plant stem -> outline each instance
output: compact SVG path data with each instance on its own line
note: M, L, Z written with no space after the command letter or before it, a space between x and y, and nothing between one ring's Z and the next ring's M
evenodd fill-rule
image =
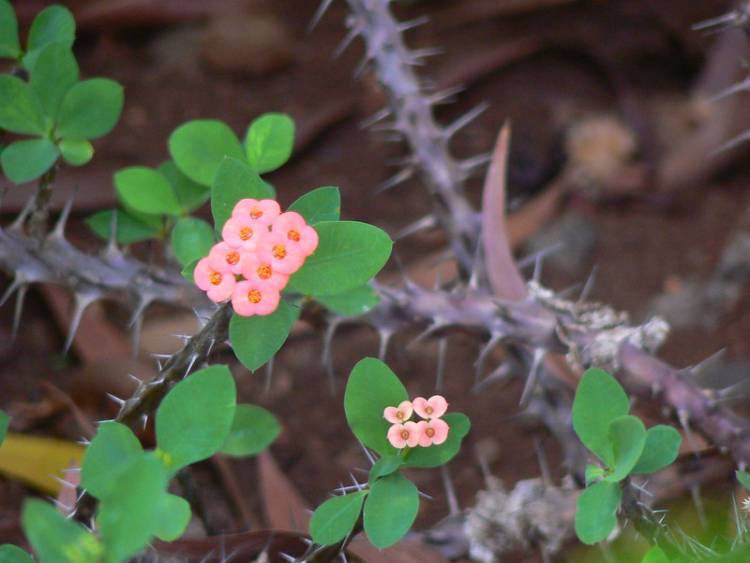
M52 194L52 188L56 177L57 165L53 165L50 169L41 176L37 185L37 189L33 205L33 210L29 222L31 237L40 241L46 233L49 214L49 206Z

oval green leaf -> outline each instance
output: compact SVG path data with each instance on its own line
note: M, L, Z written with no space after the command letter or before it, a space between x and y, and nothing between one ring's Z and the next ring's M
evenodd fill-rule
M352 530L360 515L363 502L367 492L359 491L347 495L337 496L327 500L316 509L312 515L310 522L310 534L315 543L322 545L332 545L344 539Z
M299 198L289 206L288 210L297 212L303 216L308 224L313 225L325 221L336 221L340 219L341 199L338 187L320 187L305 194Z
M102 552L102 547L94 536L90 534L80 525L73 520L67 519L50 504L39 500L27 500L24 504L22 511L22 525L25 535L41 562L68 563L97 562Z
M157 444L166 465L173 473L187 465L210 457L221 448L229 432L233 420L236 403L236 388L234 380L226 365L215 365L200 370L178 383L161 402L156 415L156 432Z
M452 459L459 451L463 438L468 434L471 424L469 418L463 413L454 412L448 413L441 418L448 424L450 428L447 440L443 444L426 447L420 447L410 450L404 462L405 466L410 467L429 468L443 465Z
M226 220L230 218L237 202L244 198L264 199L274 197L273 189L255 172L244 163L234 158L224 158L220 164L211 188L211 207L216 230L220 232Z
M161 516L158 520L155 528L154 535L161 540L169 542L177 540L185 531L190 521L192 515L190 505L184 498L172 494L166 493L163 497L161 505Z
M62 102L60 109L55 133L57 137L81 139L94 139L109 133L117 123L121 115L124 99L123 87L113 80L101 78L95 78L79 82L69 89Z
M191 212L200 207L210 198L210 190L205 186L193 181L182 173L171 160L161 164L157 169L169 182L173 190L178 201L185 212Z
M647 430L645 445L642 453L637 463L631 472L635 474L650 473L658 471L673 463L678 456L682 438L679 432L673 427L666 425L657 425Z
M23 64L27 70L33 71L43 48L52 43L60 43L69 49L74 43L76 26L73 15L66 7L58 5L52 5L38 13L32 23L27 40L27 52L23 59Z
M102 499L109 495L113 490L122 474L133 464L142 458L144 452L139 440L127 426L113 421L101 423L96 435L87 448L83 458L81 472L81 486L95 497Z
M403 464L403 459L397 455L390 455L379 458L372 466L368 475L368 480L370 484L374 483L379 478L387 476L399 469Z
M311 296L328 296L343 293L366 284L382 269L391 254L392 242L389 236L379 228L365 223L350 221L319 222L315 227L320 237L319 245L314 254L308 257L301 269L289 279L288 290Z
M168 144L170 154L177 167L188 177L198 183L207 186L212 184L219 168L225 157L229 157L244 160L244 155L242 147L234 132L223 122L216 120L195 120L186 123L177 128L170 136Z
M613 454L609 436L609 427L612 421L628 413L629 409L629 400L621 386L612 376L602 369L591 368L584 373L576 391L572 409L573 428L583 444L609 466L613 465Z
M387 440L387 432L391 425L383 416L384 409L389 406L396 406L408 398L407 391L399 379L385 363L374 358L364 358L357 363L352 370L345 388L344 405L347 421L353 433L363 444L383 456L395 455L397 451Z
M16 141L5 148L0 155L0 160L4 174L14 183L19 184L33 180L41 176L54 165L59 155L57 147L48 139L41 138Z
M2 444L5 438L9 426L10 418L4 411L0 410L0 445Z
M119 200L125 206L138 212L155 215L180 215L182 210L168 181L162 174L151 168L140 166L133 166L121 170L114 174L114 182Z
M46 131L43 108L31 93L27 83L14 76L8 75L0 75L0 128L17 134L43 135Z
M243 457L255 455L266 449L277 437L281 430L281 425L273 414L261 407L248 404L239 404L236 409L233 422L228 436L221 449L221 453L237 457Z
M81 166L89 162L93 156L94 152L93 146L89 141L77 139L63 139L58 145L63 158L66 163L73 166Z
M619 484L606 481L600 481L586 488L579 496L577 500L577 507L575 519L575 531L579 540L585 544L590 545L603 541L609 536L617 524L617 519L616 515L621 502L622 492Z
M291 305L282 299L276 311L266 316L257 316L245 317L235 314L231 318L229 328L229 334L234 352L240 362L252 372L259 368L271 359L281 347L288 337L290 331L299 314L299 309Z
M171 242L174 253L181 266L185 266L195 261L208 255L209 251L215 242L215 234L213 228L206 222L200 219L189 217L183 217L178 220L173 229L171 235Z
M22 53L19 40L17 19L12 5L6 0L0 0L0 58L8 58L17 59Z
M376 481L372 486L364 507L364 528L370 542L380 549L384 549L394 544L404 537L411 527L417 515L419 507L419 495L415 485L399 473L395 473Z
M291 157L294 141L295 126L293 120L287 115L279 113L266 113L254 120L249 126L245 140L245 145L247 160L252 168L260 174L266 173L275 170L283 165Z
M644 450L646 439L646 429L639 418L630 415L626 415L616 419L610 424L609 431L610 444L612 445L613 457L613 462L610 473L606 476L606 480L617 482L621 481L629 475L635 466Z
M69 90L79 81L79 68L75 58L69 47L62 43L51 43L42 48L30 78L29 88L40 104L51 125L56 121L62 101Z

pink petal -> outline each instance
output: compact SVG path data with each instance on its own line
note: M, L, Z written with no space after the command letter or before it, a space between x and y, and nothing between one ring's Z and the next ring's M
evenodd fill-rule
M310 226L304 226L300 232L300 237L299 246L305 256L309 256L313 254L317 248L319 243L319 236L316 230Z
M445 398L441 395L435 395L430 397L427 402L432 409L432 413L430 415L431 418L438 418L443 416L447 410L448 404Z
M301 267L304 262L304 257L299 249L296 245L292 245L286 240L284 236L278 233L270 233L257 248L257 254L260 260L271 264L276 271L286 274L291 274L297 271ZM274 254L274 249L278 246L282 246L285 251L285 256L281 258L277 258Z
M256 314L263 316L270 314L276 310L280 301L280 295L279 291L272 288L268 289L262 291L262 300L256 304Z
M429 447L432 443L433 439L425 433L428 427L428 422L423 420L417 423L419 427L419 446L424 447Z
M390 427L387 433L387 438L391 445L397 449L401 449L406 446L406 442L401 435L401 434L404 429L403 425L399 424L395 424Z
M224 274L221 281L218 285L212 285L207 291L207 296L213 301L218 303L228 300L232 295L237 283L233 275L229 274L230 275Z
M398 416L399 408L391 406L385 408L383 415L386 420L391 423L396 424L400 424L401 420Z
M416 447L419 443L421 435L422 430L418 423L412 421L408 421L403 425L405 429L409 432L409 436L406 440L406 444L410 447Z
M397 410L403 413L403 420L405 421L412 417L413 409L411 401L405 400L400 403Z
M203 258L196 265L193 276L196 284L200 289L205 291L211 288L213 284L210 281L209 277L214 271L210 266L208 258Z
M432 442L436 445L439 445L445 442L448 436L450 427L444 420L437 418L430 421L429 425L430 424L435 431L435 433L432 438Z
M232 305L235 312L241 316L251 316L255 315L255 305L248 300L247 295L252 287L250 283L251 282L244 281L237 283L234 291L232 295Z
M421 417L426 419L430 417L425 410L428 405L427 400L423 397L416 397L412 402L413 407L415 412Z

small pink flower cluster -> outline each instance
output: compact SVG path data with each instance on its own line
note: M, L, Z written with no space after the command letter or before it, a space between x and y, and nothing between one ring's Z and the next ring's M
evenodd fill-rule
M396 448L401 449L407 446L412 448L418 445L422 447L442 444L447 438L450 426L441 418L447 410L448 404L445 398L439 394L426 399L420 396L411 401L403 401L396 407L385 407L384 412L384 418L393 424L386 434L390 444ZM425 420L419 421L410 421L413 411Z
M222 302L230 299L235 312L242 316L267 315L275 311L279 304L281 291L287 284L289 276L301 268L306 258L314 252L318 245L319 240L317 232L296 212L282 212L278 203L271 199L242 199L235 205L231 218L227 220L222 230L222 241L213 246L208 256L200 260L195 267L194 278L196 285L205 292L213 302Z

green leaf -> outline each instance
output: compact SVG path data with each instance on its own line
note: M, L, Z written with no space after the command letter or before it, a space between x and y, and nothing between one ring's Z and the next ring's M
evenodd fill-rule
M97 561L103 549L95 537L74 521L66 518L49 503L38 500L27 500L24 504L22 512L22 524L25 535L41 562L46 563L93 563Z
M0 563L34 563L33 558L24 550L14 545L9 544L0 545ZM2 0L0 0L0 13L2 10Z
M289 211L294 211L303 216L308 224L313 225L323 221L337 221L340 217L341 201L339 189L336 187L320 187L305 194L299 198L288 207Z
M77 139L62 139L58 145L64 160L67 164L74 166L81 166L89 162L93 156L94 152L93 146L89 141Z
M609 431L610 444L612 445L613 457L612 472L604 479L614 482L619 482L629 475L641 456L646 442L646 429L639 418L630 415L626 415L616 419L610 424Z
M602 468L598 466L591 464L587 464L585 470L585 483L587 486L591 484L596 481L600 480L605 475L606 471Z
M312 515L310 522L310 534L315 542L320 545L332 545L342 540L351 532L359 517L363 503L367 494L364 490L353 493L334 497L327 500L316 509Z
M277 113L266 113L254 120L250 125L246 134L245 147L248 161L251 167L260 174L272 171L280 167L290 158L293 149L295 128L294 122L288 115Z
M255 455L266 449L277 437L281 430L281 426L275 416L267 410L258 406L247 404L239 404L237 406L230 431L221 449L221 453L237 457L242 457Z
M114 174L114 181L119 200L127 207L139 212L154 215L180 215L182 210L178 201L167 179L159 172L151 168L140 166L136 166L123 169Z
M234 158L225 158L221 163L216 174L211 190L211 207L216 230L220 232L227 219L229 219L236 204L240 199L247 198L263 199L268 198L273 198L273 191L258 175L244 163Z
M5 148L0 155L0 161L4 173L12 182L19 184L33 180L43 175L55 162L59 155L57 148L49 139L40 138L16 141Z
M173 473L187 465L210 457L221 448L229 432L234 416L236 404L236 388L234 380L226 365L215 365L200 370L177 384L162 401L156 415L156 432L157 444L165 464Z
M158 238L160 234L159 230L150 225L144 223L126 211L121 210L104 210L96 213L90 216L86 219L86 223L93 232L103 239L107 240L111 237L112 225L112 214L117 211L117 241L122 244L130 244L146 240Z
M443 465L453 458L459 451L463 438L467 435L470 429L470 421L467 416L462 413L454 412L445 414L442 418L445 422L449 424L450 428L447 440L443 444L430 446L426 448L420 447L410 450L405 459L404 465L407 467L429 468Z
M184 174L194 181L207 186L212 184L219 168L225 157L231 157L237 159L244 160L244 153L241 145L235 134L225 123L215 120L195 120L186 123L177 128L170 136L168 144L170 154L176 165Z
M0 410L0 445L2 444L5 438L9 426L10 418L4 411Z
M392 245L390 237L381 229L365 223L349 221L319 222L315 227L319 235L320 243L314 254L308 257L301 269L291 276L287 289L303 294L315 296L328 296L342 293L364 285L381 270L390 256Z
M167 472L160 460L151 454L147 454L131 465L122 473L112 491L101 501L96 520L96 524L106 549L105 558L106 563L117 563L127 560L142 550L151 540L162 524L163 516L161 500L165 494L168 481Z
M185 531L191 519L191 509L189 503L181 497L167 493L163 498L161 512L161 517L158 521L154 533L160 540L170 542L179 538Z
M190 282L194 282L194 271L198 261L197 259L186 266L181 270L181 274L186 280Z
M240 362L252 372L263 365L272 358L285 342L294 323L298 319L299 309L282 300L281 300L277 309L269 315L245 317L235 314L230 318L229 333L234 352Z
M368 480L370 484L374 483L379 478L387 476L399 469L403 464L403 459L397 455L388 455L383 457L382 457L375 462L369 471Z
M29 81L29 88L40 104L51 126L56 120L62 101L68 91L79 81L79 68L75 58L68 45L61 43L50 43L41 49Z
M386 364L374 358L364 358L355 365L348 379L345 391L344 405L347 421L353 433L364 445L372 449L382 456L396 455L397 450L387 441L387 432L391 425L383 416L384 409L389 406L396 406L408 398L407 391L399 379Z
M43 110L40 104L31 93L27 83L14 76L8 75L0 75L0 128L17 134L42 135L46 132Z
M745 489L750 490L750 475L747 471L741 470L737 470L735 473L737 479L740 483Z
M29 33L27 43L27 52L23 59L23 64L27 70L33 71L43 48L52 43L60 43L69 49L75 40L75 21L71 12L65 7L58 5L52 5L39 12L33 21Z
M10 58L17 59L22 53L19 40L17 19L12 5L6 0L0 0L0 58Z
M587 545L591 545L604 540L609 536L617 524L617 511L621 502L622 492L619 484L606 481L600 481L586 488L579 496L577 500L577 507L575 519L575 528L576 534L580 541Z
M215 242L215 236L213 228L206 222L200 219L189 217L184 217L179 219L172 230L171 239L172 247L176 257L179 262L183 267L208 255L209 251Z
M168 179L178 201L185 212L190 212L202 206L210 198L210 191L207 187L193 181L182 173L171 160L161 164L157 170Z
M645 445L642 454L632 472L633 474L646 473L652 473L660 470L674 462L678 455L682 439L680 433L672 427L667 425L657 425L647 430Z
M591 368L585 372L577 388L572 409L573 426L576 433L583 444L609 466L613 465L613 454L609 436L609 427L612 421L628 413L629 409L629 403L628 398L621 386L614 378L605 371L597 368Z
M336 295L324 296L316 299L327 308L337 314L344 316L358 316L368 312L374 308L380 301L379 295L370 285L365 285Z
M62 102L55 132L58 137L81 139L92 139L100 137L110 132L117 123L121 115L124 99L123 87L113 80L102 78L95 78L79 82L69 89Z
M394 544L404 537L411 527L416 518L419 507L419 495L415 485L399 473L395 473L378 480L372 485L364 507L364 528L370 542L381 550Z
M132 465L140 460L143 456L143 449L138 439L127 426L113 421L101 423L96 435L86 450L83 459L81 471L81 486L94 496L101 499L109 495L114 489L123 473Z

